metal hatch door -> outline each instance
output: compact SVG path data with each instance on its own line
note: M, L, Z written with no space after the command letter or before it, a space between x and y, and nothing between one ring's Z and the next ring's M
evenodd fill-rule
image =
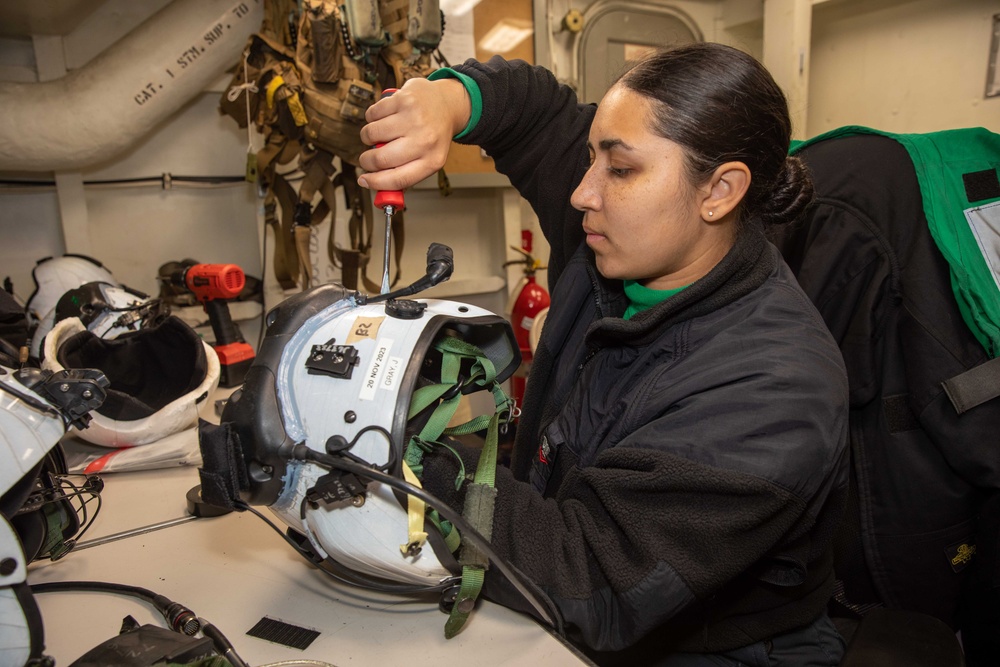
M600 0L587 9L584 16L584 26L578 43L577 64L580 80L579 98L585 103L598 102L612 83L622 72L626 63L639 57L648 48L689 43L703 40L702 34L696 23L685 13L677 9L638 2L606 1Z

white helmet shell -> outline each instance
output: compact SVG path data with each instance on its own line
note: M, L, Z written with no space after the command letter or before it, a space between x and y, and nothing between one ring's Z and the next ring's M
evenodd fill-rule
M26 312L33 325L50 318L46 331L51 328L55 314L55 307L60 298L68 291L89 282L99 281L116 285L118 284L111 272L95 259L82 255L67 254L59 257L48 257L38 261L32 272L36 288L26 303ZM32 352L38 352L36 347Z
M217 354L184 323L175 317L169 317L158 326L126 333L111 340L101 339L88 330L78 318L69 318L57 323L44 342L43 368L54 372L67 368L99 368L111 382L106 402L91 414L92 420L88 428L75 431L80 438L97 445L116 448L149 445L169 435L197 426L200 405L219 386L220 366Z
M89 281L66 291L37 325L32 336L31 351L37 357L44 352L44 339L57 323L71 317L78 317L92 333L103 338L114 338L123 333L140 329L144 326L159 323L168 313L159 300L122 285L101 281Z
M0 576L0 618L4 619L0 627L0 665L26 665L36 648L42 641L42 634L39 610L29 591L26 597L18 594L18 588L26 588L27 566L26 558L21 551L21 547L15 530L4 516L0 516L0 552L4 553L5 563L15 563L9 572Z
M35 290L28 299L25 311L28 316L28 323L33 329L30 352L33 357L38 357L42 348L42 341L55 324L56 318L56 305L65 293L89 282L100 282L117 285L118 281L104 265L91 257L84 255L63 255L59 257L47 257L38 261L30 273L35 282Z
M65 433L65 424L55 411L45 411L31 405L16 394L23 395L35 400L40 405L47 405L47 400L17 381L9 370L0 367L0 382L14 391L0 391L0 459L3 463L0 467L0 494L4 493L33 469L47 454Z
M285 394L280 406L288 435L316 451L326 452L326 443L332 434L356 442L350 453L370 463L382 466L392 463L393 450L386 436L375 430L360 433L366 426L379 425L401 437L409 400L427 341L422 334L433 317L462 318L491 315L486 311L454 302L429 300L421 318L410 320L387 317L383 305L354 306L343 301L309 320L290 340L278 370L279 394ZM363 505L357 507L347 501L337 505L305 509L304 521L299 522L300 509L307 490L327 471L313 464L293 472L288 488L272 509L287 523L300 528L318 547L347 567L386 579L418 583L428 579L439 580L450 575L431 549L422 549L417 557L403 556L400 547L408 542L407 512L389 487L379 483L372 484ZM330 341L341 341L355 348L361 364L347 381L311 373L305 362L319 346L336 345Z
M431 585L454 574L429 544L414 555L403 548L409 542L407 500L382 482L370 481L360 503L347 498L326 502L308 502L307 495L330 470L316 462L290 459L291 445L304 445L317 453L348 452L352 459L369 463L402 480L404 476L402 459L407 442L416 429L407 416L414 390L440 381L440 358L434 364L434 343L445 337L456 337L477 347L497 370L497 383L505 380L521 360L509 322L490 312L467 304L432 299L360 306L339 287L323 286L285 302L269 314L267 335L241 391L233 396L222 415L222 426L236 433L246 467L249 503L267 505L287 525L307 537L316 553L354 571L395 582ZM203 458L208 459L206 441L202 433Z
M32 534L25 526L50 524L44 518L34 524L16 521L41 510L31 508L37 480L44 463L65 433L65 420L85 417L86 411L100 402L106 382L95 372L51 377L36 369L13 370L0 366L0 551L4 564L0 579L0 665L21 665L41 663L44 639L41 615L26 581L28 562L37 554L26 547L25 537ZM52 379L58 396L67 400L59 407L43 394Z

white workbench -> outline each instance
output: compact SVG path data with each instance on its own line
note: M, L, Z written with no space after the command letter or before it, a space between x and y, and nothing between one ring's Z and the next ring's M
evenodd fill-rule
M198 519L72 552L61 561L32 563L28 583L79 580L95 580L141 586L183 604L221 630L250 665L292 660L321 660L341 667L406 665L411 667L470 662L477 666L514 665L578 666L585 663L558 639L529 618L485 601L481 603L460 635L447 641L442 634L446 616L438 610L436 597L420 601L372 593L338 584L305 562L272 529L250 513L232 513L221 517ZM124 616L131 615L140 622L164 626L162 616L139 599L111 594L51 592L36 596L44 621L46 652L62 667L118 633ZM186 516L186 492L198 483L196 468L185 467L162 470L105 474L104 508L82 542ZM244 634L265 616L320 632L309 647L301 651Z

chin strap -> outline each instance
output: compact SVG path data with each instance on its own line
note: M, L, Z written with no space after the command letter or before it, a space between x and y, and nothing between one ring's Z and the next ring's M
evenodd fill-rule
M494 502L496 497L495 480L500 423L505 422L513 405L496 380L496 370L493 364L479 348L457 338L445 337L433 345L442 355L440 383L423 387L415 391L411 401L408 418L412 418L436 404L430 417L418 435L411 437L404 455L404 476L410 470L417 478L421 476L423 454L435 447L445 447L459 460L460 471L455 483L458 490L467 479L461 457L439 439L444 435L466 435L486 429L487 435L473 478L467 487L463 516L487 540L491 539ZM426 518L441 531L448 548L453 552L459 551L459 562L462 566L462 583L445 628L446 639L455 636L463 627L474 607L483 584L485 572L489 565L488 558L471 544L463 544L455 528L431 509ZM492 415L481 415L460 425L448 427L461 399L462 390L467 387L477 387L491 390L496 407ZM401 547L404 553L410 553L427 538L423 530L424 504L411 496L408 502L410 532L408 544Z

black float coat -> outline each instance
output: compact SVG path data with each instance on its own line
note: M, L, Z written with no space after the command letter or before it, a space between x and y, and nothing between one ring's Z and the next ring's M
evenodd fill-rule
M626 321L620 318L627 304L621 284L598 275L590 249L579 243L581 216L567 201L587 167L586 138L595 107L581 105L544 70L496 59L459 68L481 87L485 112L465 141L482 145L535 209L552 246L552 303L529 379L511 470L499 469L492 541L497 551L539 584L557 603L572 638L590 648L599 662L642 660L677 649L709 653L739 647L811 622L824 610L832 580L829 544L846 485L847 382L839 350L777 251L758 233L746 233L710 274L654 308ZM496 601L526 610L496 571L489 572L485 594ZM425 472L428 489L447 495L446 481L429 466Z

